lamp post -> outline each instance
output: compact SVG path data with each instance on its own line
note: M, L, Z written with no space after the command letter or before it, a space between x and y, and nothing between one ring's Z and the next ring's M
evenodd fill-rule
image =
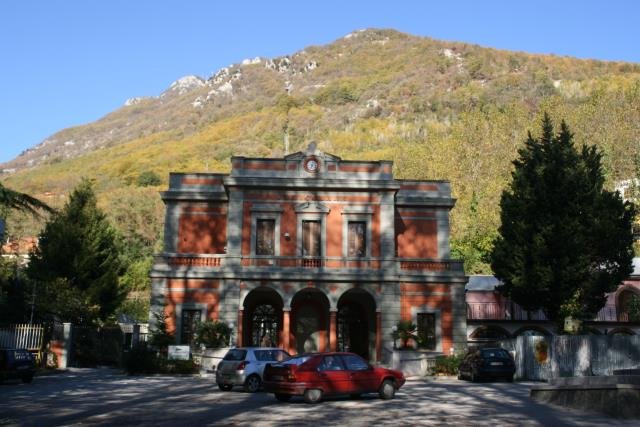
M229 338L229 347L233 347L233 339L235 324L232 320L230 323L229 321L229 327L231 330L231 332Z

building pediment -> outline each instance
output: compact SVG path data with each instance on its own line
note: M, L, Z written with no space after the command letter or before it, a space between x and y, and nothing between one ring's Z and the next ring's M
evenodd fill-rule
M301 151L287 155L283 158L288 161L295 161L297 160L302 161L310 156L314 156L324 161L340 162L342 160L340 157L327 153L318 150L315 142L311 142L307 148L305 152Z
M327 214L330 212L330 208L326 205L320 202L316 201L309 201L302 203L295 205L295 211L298 213L320 213Z

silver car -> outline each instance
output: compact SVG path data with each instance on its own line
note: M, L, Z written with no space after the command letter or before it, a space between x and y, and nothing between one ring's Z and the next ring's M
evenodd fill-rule
M230 391L234 385L242 385L245 391L253 393L258 391L262 384L263 373L267 363L274 362L279 362L291 357L288 353L280 348L258 347L231 348L221 362L217 365L216 374L216 382L221 391Z

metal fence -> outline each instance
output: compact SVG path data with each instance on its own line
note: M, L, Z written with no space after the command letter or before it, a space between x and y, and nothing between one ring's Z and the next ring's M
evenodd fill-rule
M44 329L41 325L19 324L0 329L0 348L23 348L32 351L39 351L43 348Z
M534 336L519 336L513 339L499 341L500 346L515 353L516 369L516 379L543 381L558 377L611 375L615 369L635 368L640 366L640 336L598 336L589 335L585 336L552 336L548 337Z

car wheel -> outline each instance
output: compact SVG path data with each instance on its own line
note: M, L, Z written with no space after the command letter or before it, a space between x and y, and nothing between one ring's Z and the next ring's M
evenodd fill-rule
M318 403L322 398L323 393L322 390L318 389L306 389L303 396L305 402L310 403Z
M224 384L218 383L218 388L222 391L230 391L232 389L232 385L228 384Z
M255 375L250 375L246 380L244 384L244 389L246 392L253 393L258 392L261 386L261 380L259 376Z
M275 393L275 398L279 401L283 402L287 402L291 400L292 396L287 394L277 393Z
M21 377L22 382L25 383L31 383L33 379L33 374L28 374L30 375L25 375Z
M394 397L395 393L395 389L394 385L392 381L387 379L386 381L385 379L379 389L379 394L380 398L385 399L391 399Z

